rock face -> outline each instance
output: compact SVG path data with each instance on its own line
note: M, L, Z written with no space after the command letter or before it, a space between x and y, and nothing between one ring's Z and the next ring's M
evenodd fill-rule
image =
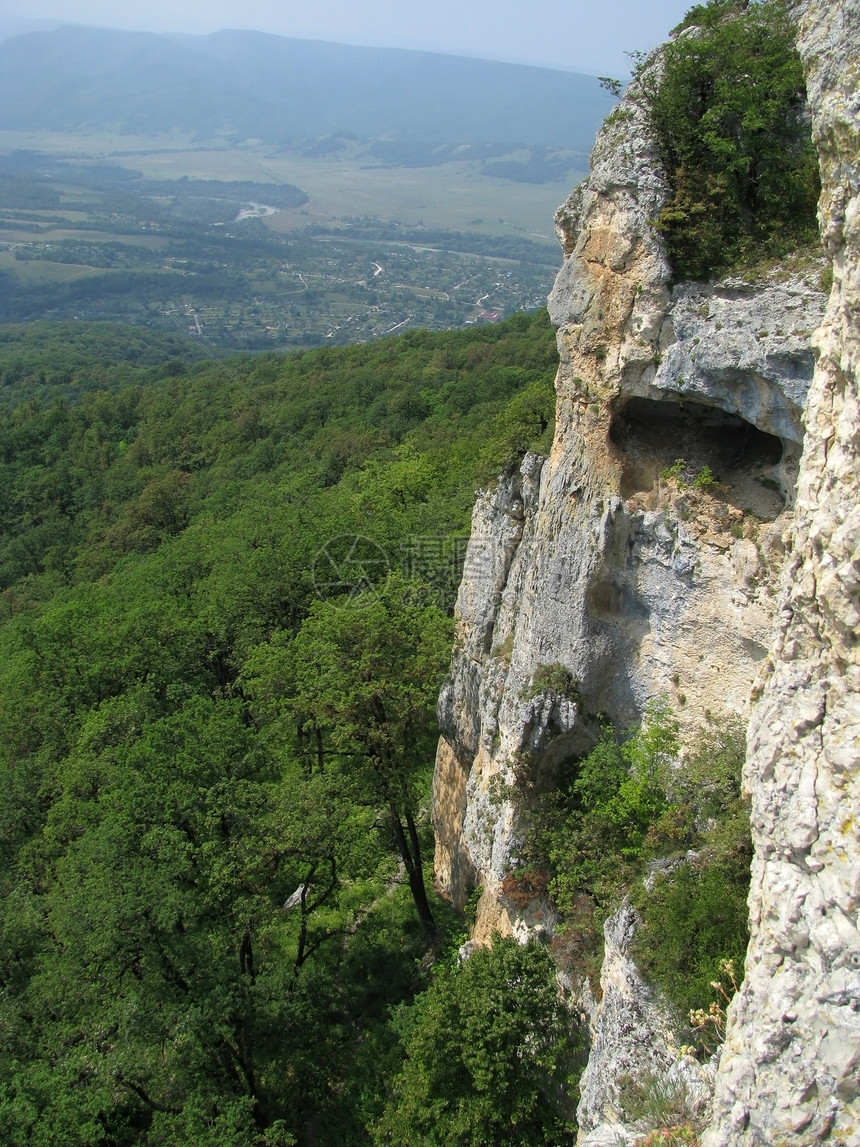
M623 728L639 718L650 698L666 693L684 722L698 725L706 710L746 712L751 688L770 650L803 437L802 414L815 365L809 335L821 323L826 302L817 265L773 281L670 286L670 269L653 222L668 195L634 84L597 138L589 180L575 190L556 218L566 257L549 302L560 349L555 440L548 460L531 457L478 499L457 607L458 635L451 682L440 700L440 739L434 787L437 883L461 907L474 887L482 888L473 940L486 943L494 929L524 937L537 927L551 932L554 923L538 892L512 878L521 844L519 811L531 785L550 785L560 761L594 743L589 714L601 712ZM592 1082L612 1068L600 1056L620 1030L605 1002L593 1010ZM612 1119L611 1097L586 1088L580 1115L585 1132ZM631 1073L671 1054L656 1034L648 1045L630 1043ZM685 476L683 490L667 472Z
M691 723L706 710L743 709L770 643L775 596L802 435L801 413L814 366L808 333L820 323L826 299L817 288L820 267L775 283L669 286L669 266L652 223L667 194L633 89L598 137L590 177L558 212L558 227L567 256L550 300L560 348L556 434L549 459L525 458L521 471L504 477L496 490L479 495L457 608L458 638L451 683L439 701L442 730L435 785L436 862L439 885L460 905L477 882L487 890L479 909L478 938L515 923L495 894L516 853L516 796L509 790L526 756L533 778L548 779L562 757L587 748L594 733L583 721L584 712L602 712L623 726L638 718L651 696L668 693ZM722 484L712 488L679 487L662 475L676 463L691 481L708 466ZM566 669L568 688L559 687L554 667Z
M644 983L629 954L637 923L636 913L625 904L604 925L605 952L601 975L601 1004L596 1013L591 1054L580 1084L582 1098L577 1114L580 1127L589 1130L582 1140L582 1147L600 1147L604 1143L616 1145L626 1139L636 1139L636 1130L625 1123L624 1088L652 1077L659 1077L666 1088L683 1094L683 1105L687 1110L706 1109L712 1095L714 1066L710 1063L700 1064L691 1057L680 1055L679 1050L665 1034L672 1029L672 1019L666 1007Z
M705 1141L712 1147L769 1144L860 1144L860 834L856 819L860 805L860 399L860 42L860 3L813 0L801 22L800 49L805 62L823 185L820 213L824 241L834 267L834 286L824 321L814 338L819 357L806 412L806 435L777 638L751 724L746 782L752 795L755 857L750 901L752 932L744 985L732 1007L718 1081L714 1123Z

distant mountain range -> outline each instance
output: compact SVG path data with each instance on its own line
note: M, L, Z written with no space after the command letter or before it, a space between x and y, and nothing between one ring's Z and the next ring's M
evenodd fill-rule
M224 31L203 37L181 37L67 26L31 32L0 42L0 130L86 132L110 131L148 136L178 130L200 139L219 137L236 142L251 138L291 147L321 138L350 136L426 143L483 145L499 143L589 151L597 128L614 103L596 78L562 71L405 50L365 48L244 31Z

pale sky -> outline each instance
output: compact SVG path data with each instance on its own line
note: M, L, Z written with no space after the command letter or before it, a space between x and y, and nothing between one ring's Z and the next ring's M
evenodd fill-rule
M691 6L694 0L443 0L0 0L0 36L15 34L34 21L48 20L145 31L205 34L225 28L253 29L291 37L311 38L372 46L409 48L504 60L627 79L629 63L624 51L648 50L663 40Z

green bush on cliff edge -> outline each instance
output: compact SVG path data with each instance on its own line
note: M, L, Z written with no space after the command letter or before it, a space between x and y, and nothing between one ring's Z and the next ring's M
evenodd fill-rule
M563 763L556 788L537 797L524 815L527 832L522 851L532 889L542 879L561 925L551 945L564 972L588 975L596 989L603 948L603 922L627 899L641 917L632 955L648 983L656 985L675 1009L683 1039L691 1038L684 1019L691 1009L708 1005L723 960L730 959L741 968L748 941L746 901L752 852L748 807L741 791L741 772L745 754L745 727L736 716L712 717L683 745L678 720L667 698L657 698L649 704L641 726L625 735L605 724L589 754Z
M707 279L765 256L780 256L817 239L815 211L821 186L806 105L804 76L786 0L715 0L691 9L665 51L665 70L650 99L659 153L668 174L672 195L656 222L666 242L676 279Z

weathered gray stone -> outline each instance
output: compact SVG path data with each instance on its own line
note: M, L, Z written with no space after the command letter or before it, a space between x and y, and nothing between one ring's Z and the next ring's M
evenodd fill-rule
M639 717L651 696L668 694L685 724L697 725L705 710L746 712L751 690L763 693L752 719L746 784L752 795L756 850L751 898L752 943L742 990L732 1010L708 1147L860 1143L860 838L855 823L860 797L860 512L858 494L860 315L858 128L860 124L860 0L805 0L802 45L824 181L821 224L836 278L826 313L819 264L758 282L671 285L660 237L651 225L668 195L635 85L597 138L590 176L556 215L566 259L549 300L560 349L556 436L546 463L532 458L479 499L458 607L459 633L451 684L440 702L442 725L434 793L437 881L461 905L475 884L483 888L473 940L486 943L494 928L521 936L554 926L545 905L506 895L502 884L518 860L523 761L533 782L549 783L561 759L590 745L586 713L600 711L623 726ZM635 1129L619 1125L611 1083L621 1069L683 1071L663 1035L660 1004L648 995L613 929L607 936L606 988L600 1004L580 985L579 1005L589 1014L594 1040L580 1108L585 1144L634 1141ZM697 491L688 481L706 465L720 469L718 487ZM555 665L568 669L571 690L538 687ZM738 458L714 453L713 442L737 435ZM689 484L683 488L664 474L676 458Z
M564 756L587 749L595 733L583 724L583 712L603 712L623 727L636 720L651 697L664 692L675 699L684 721L695 725L705 711L743 710L770 639L787 512L777 484L791 494L792 474L764 458L725 467L725 485L712 492L678 488L660 475L682 453L693 475L708 461L711 424L735 415L741 439L755 426L794 447L800 436L799 412L812 371L811 350L799 331L815 327L825 306L815 267L809 285L798 277L756 285L723 284L669 289L670 271L660 238L651 223L668 195L635 85L597 138L590 177L558 212L558 229L567 255L550 300L560 348L556 436L546 464L528 456L519 475L508 475L478 500L458 603L458 642L450 683L440 699L441 741L434 798L437 839L436 869L439 886L461 905L476 879L484 886L475 938L516 926L496 891L518 857L517 794L512 789L519 761L528 754L532 775L547 783ZM556 664L568 668L577 695L566 697L534 689L542 669ZM758 518L754 529L743 523L747 510Z
M642 1079L650 1075L665 1075L678 1057L668 1038L671 1022L667 1010L644 983L630 957L630 946L635 933L637 918L632 908L624 906L609 919L604 927L605 952L601 975L602 998L591 1034L591 1056L580 1083L581 1098L577 1111L577 1122L582 1133L588 1133L607 1121L618 1126L624 1122L624 1112L619 1103L618 1088L626 1078Z
M681 284L674 290L661 338L664 351L652 385L682 397L713 404L739 415L757 427L799 446L803 440L802 414L815 363L809 337L822 318L826 300L818 284L822 265L813 261L805 272L753 285L734 279L715 284Z
M635 1114L625 1110L623 1091L636 1085L658 1089L664 1097L672 1097L684 1121L702 1125L709 1111L718 1056L702 1064L682 1051L675 1041L673 1015L659 996L644 983L629 953L638 922L637 913L625 904L605 923L605 952L601 975L601 1001L591 1017L591 1055L580 1084L581 1098L577 1111L581 1147L600 1147L612 1130L620 1143L634 1141L651 1127L633 1121Z
M823 237L834 266L834 285L824 322L814 336L818 360L805 418L806 434L776 643L763 675L762 694L751 721L746 783L752 796L755 857L750 901L752 934L743 987L731 1008L715 1103L715 1121L705 1141L712 1147L747 1147L768 1142L800 1147L822 1143L860 1144L860 836L856 819L860 802L860 442L860 84L860 2L813 0L806 5L800 37L824 185L820 208Z

